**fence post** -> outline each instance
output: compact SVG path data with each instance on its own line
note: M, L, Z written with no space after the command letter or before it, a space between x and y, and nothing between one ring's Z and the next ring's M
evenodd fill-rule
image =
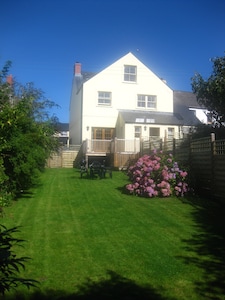
M216 147L215 142L216 138L215 137L215 133L211 133L211 180L212 178L211 183L211 196L215 194L215 185L214 172L215 174L214 168L215 164L214 161L214 157L216 153Z
M189 134L188 137L188 145L189 149L188 158L189 165L191 165L192 161L192 134Z
M172 153L175 158L176 152L176 140L177 139L173 138L173 146Z
M119 166L118 159L118 152L117 154L118 150L117 137L115 137L114 140L114 166L118 167Z
M212 148L211 146L212 154L213 155L217 154L216 153L215 142L215 133L211 133L211 144Z
M143 142L144 144L143 138L140 138L140 156L144 155L143 154Z
M115 137L114 140L114 153L117 153L117 137Z

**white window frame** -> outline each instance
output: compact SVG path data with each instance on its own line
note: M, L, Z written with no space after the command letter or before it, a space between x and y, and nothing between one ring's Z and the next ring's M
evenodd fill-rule
M175 135L175 131L174 127L168 127L167 131L168 135L168 139L173 139Z
M154 109L156 109L157 105L157 96L155 95L149 95L145 96L147 97L147 108Z
M134 129L134 137L137 138L141 138L142 131L142 127L140 126L135 126Z
M155 95L150 95L138 94L137 97L137 107L139 108L156 109L157 107L157 96Z
M149 127L149 136L151 137L155 137L159 138L160 136L160 127ZM151 135L151 130L157 131L156 130L158 131L158 135Z
M145 108L146 106L146 98L145 100L146 96L144 95L139 94L138 96L137 94L137 107Z
M137 82L137 66L131 65L124 65L124 81L127 82Z
M98 91L98 105L101 106L111 106L112 102L112 93L107 91Z

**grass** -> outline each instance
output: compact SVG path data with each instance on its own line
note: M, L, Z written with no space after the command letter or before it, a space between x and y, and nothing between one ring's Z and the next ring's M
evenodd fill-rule
M40 284L39 289L28 291L21 289L21 299L25 299L25 292L28 299L162 299L225 299L224 242L224 208L218 204L198 199L186 199L180 200L176 198L158 199L146 199L128 195L123 192L123 187L127 182L127 177L121 172L113 172L113 178L97 179L80 178L79 173L76 169L47 169L43 175L39 186L26 194L11 206L5 209L5 213L1 223L7 227L22 226L20 236L27 241L24 248L17 249L17 254L32 257L22 275L26 277L38 280ZM14 293L9 294L15 298Z

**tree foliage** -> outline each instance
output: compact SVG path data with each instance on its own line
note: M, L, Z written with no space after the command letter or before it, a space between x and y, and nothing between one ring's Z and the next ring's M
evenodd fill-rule
M15 197L18 193L31 187L40 173L44 169L46 162L52 151L56 151L58 147L57 141L54 137L57 119L49 116L48 110L55 104L45 98L42 91L35 88L33 84L29 83L24 86L15 82L11 83L7 82L7 77L10 64L11 63L7 62L0 73L0 206L4 205L9 196Z
M224 122L225 112L225 56L223 57L217 57L212 60L213 64L213 68L212 73L206 81L198 72L192 79L192 91L196 94L198 103L206 107L210 112L214 113L214 120L219 126Z
M19 229L18 227L14 227L9 229L2 225L0 225L0 295L4 295L6 291L10 291L11 289L15 289L21 285L25 286L28 288L36 286L38 282L36 280L23 278L19 276L20 268L25 269L25 263L30 259L27 257L18 257L15 253L13 249L16 245L21 246L24 240L14 237L14 233L18 233Z
M200 124L195 127L195 131L192 132L191 135L192 138L195 139L206 137L210 137L211 133L214 133L216 137L217 140L224 139L225 139L225 127L223 126L213 128L209 125L204 124Z

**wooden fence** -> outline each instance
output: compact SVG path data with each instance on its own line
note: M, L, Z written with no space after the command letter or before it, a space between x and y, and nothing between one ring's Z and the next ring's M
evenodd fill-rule
M191 179L195 186L195 188L198 192L203 193L207 195L225 200L225 140L216 140L214 134L212 134L211 137L192 140L190 139L185 141L178 146L175 141L173 152L177 160L182 163L189 167Z
M73 168L73 163L78 153L78 150L74 149L67 149L69 150L63 149L59 149L61 150L57 153L52 153L51 157L47 160L47 162L46 166L49 168Z
M140 155L138 154L140 153L122 153L118 152L116 153L112 153L110 156L111 165L115 168L119 169L120 170L124 170L126 169L138 159Z
M161 139L152 141L143 141L141 155L151 153L155 149L171 153L181 165L188 167L192 185L197 192L213 197L223 199L225 202L225 140L216 140L214 133L210 137L197 139L195 140L190 138L169 140L165 141Z

